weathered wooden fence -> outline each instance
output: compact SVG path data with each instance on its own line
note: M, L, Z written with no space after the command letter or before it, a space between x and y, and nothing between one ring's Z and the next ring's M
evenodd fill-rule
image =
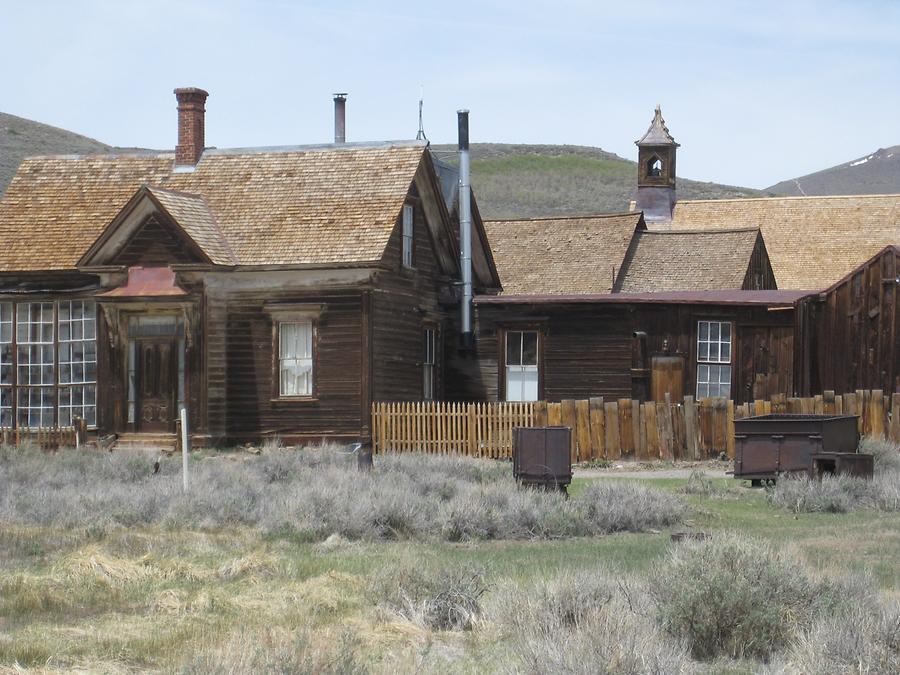
M72 426L60 427L53 427L47 427L23 429L6 427L0 427L0 443L7 446L19 446L26 443L31 443L39 447L43 450L53 450L63 447L76 447L76 427Z
M606 400L602 398L554 403L540 402L463 403L435 402L376 403L372 407L373 448L376 453L399 451L417 451L433 454L459 454L479 457L508 458L512 452L512 428L519 426L564 425L573 429L571 453L573 461L632 459L643 460L694 460L734 453L734 420L749 416L773 413L811 414L858 414L860 433L864 435L886 436L900 443L900 393L886 398L881 391L858 391L838 397L831 392L811 398L774 397L770 400L736 406L728 399L695 399L689 395L682 401L644 402L628 399Z

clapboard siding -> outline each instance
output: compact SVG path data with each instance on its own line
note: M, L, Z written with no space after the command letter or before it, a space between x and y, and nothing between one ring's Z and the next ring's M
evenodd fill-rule
M173 226L161 220L154 216L150 216L135 232L114 259L115 264L132 266L137 265L169 265L176 263L202 262L202 258L189 250L186 246L183 236L178 235Z
M358 436L363 423L361 414L362 332L362 295L358 292L344 294L302 293L285 290L263 294L256 292L234 292L229 295L226 330L227 394L226 425L228 438L237 441L271 435L315 437L325 435ZM317 323L314 369L315 395L313 399L300 401L278 400L275 370L276 349L272 318L263 305L268 302L302 303L322 303L324 309Z

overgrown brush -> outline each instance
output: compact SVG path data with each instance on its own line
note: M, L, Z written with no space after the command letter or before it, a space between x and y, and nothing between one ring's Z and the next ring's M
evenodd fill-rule
M795 638L778 664L773 664L772 673L811 673L893 675L900 672L900 603L895 601L873 608L867 607L852 607L833 615L823 617Z
M516 583L507 583L489 594L485 601L487 618L509 646L512 658L509 670L517 673L624 674L628 675L685 673L691 670L687 649L684 643L666 634L656 625L650 600L643 587L632 581L614 577L599 569L544 580L526 587Z
M299 450L272 450L259 456L217 456L191 461L191 492L182 493L179 458L163 458L159 474L153 474L152 457L139 451L102 453L68 450L53 454L37 452L7 453L0 458L0 522L78 528L99 528L159 525L169 528L215 529L234 525L257 527L270 536L320 542L335 534L347 540L380 540L426 538L454 541L501 539L542 539L661 528L680 522L687 507L674 495L631 483L607 481L588 488L582 496L568 500L560 494L519 488L512 478L509 464L461 457L432 457L413 454L378 456L373 472L357 472L355 456L332 446Z
M819 512L842 513L860 509L869 509L885 511L900 511L900 446L884 439L864 438L860 445L860 452L874 454L874 477L870 480L847 475L828 475L812 480L805 477L783 477L767 493L770 503L798 512Z
M787 557L767 543L737 535L723 535L699 542L687 542L673 547L650 575L650 589L660 624L670 635L687 640L694 658L707 660L719 657L767 659L788 644L793 636L811 627L817 620L848 607L872 608L874 600L870 590L872 584L851 580L842 582L812 580L798 561Z
M370 584L370 595L374 601L409 621L433 630L471 630L482 614L481 599L487 589L484 569L467 565L434 567L420 563L404 565L377 573Z

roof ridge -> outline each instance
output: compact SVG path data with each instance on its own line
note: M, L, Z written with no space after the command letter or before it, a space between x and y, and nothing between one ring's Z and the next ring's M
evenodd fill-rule
M609 214L583 215L544 216L529 218L511 218L483 219L483 223L500 223L529 222L555 220L584 220L602 218L624 217L628 216L632 217L641 216L643 212L637 211L626 211L622 212Z
M148 183L142 184L152 191L159 191L178 196L187 197L206 201L201 193L191 193Z
M736 202L752 202L787 200L811 200L834 199L869 198L900 198L900 193L879 193L875 194L841 195L801 195L757 197L713 199L677 200L676 207L681 204L713 203Z
M747 233L752 232L756 233L761 232L761 228L757 227L736 227L727 229L711 228L683 229L649 229L640 231L639 234L711 234Z

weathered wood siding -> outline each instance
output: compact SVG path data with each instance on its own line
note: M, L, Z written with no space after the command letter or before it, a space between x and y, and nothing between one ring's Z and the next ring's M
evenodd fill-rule
M886 392L900 392L900 286L897 281L900 276L900 249L890 246L824 293L802 300L798 305L797 329L803 339L798 349L798 360L803 366L798 375L800 390L806 394L818 394L825 390L852 391L859 389L880 389Z
M359 292L341 293L306 293L284 290L279 292L233 291L228 295L224 364L210 365L211 376L224 367L226 396L225 424L227 439L238 442L276 434L285 437L358 436L363 425L361 381L362 365L362 297ZM277 395L276 352L272 316L266 311L265 304L274 302L297 303L322 303L325 307L318 320L314 348L315 397L308 400L279 400Z
M199 262L203 259L186 248L183 238L177 234L173 227L155 216L151 216L137 229L114 259L115 264L131 266L140 265L170 265L174 263L182 263Z
M432 239L427 228L424 211L416 191L413 187L411 202L414 206L413 240L414 246L412 269L402 266L402 224L399 217L381 262L385 269L378 274L372 293L372 388L373 401L402 401L421 400L423 393L423 332L426 326L438 330L438 348L443 340L453 338L448 334L447 313L439 302L439 288L450 280L443 278ZM443 393L444 372L442 354L438 352L435 376L435 398L441 398Z
M743 290L772 290L777 289L777 284L767 251L761 234L759 234L752 254L751 259L742 287Z
M700 320L727 321L732 323L732 396L737 403L774 394L793 394L793 309L771 312L764 307L691 305L687 304L559 305L543 303L532 305L479 305L478 310L477 360L450 355L448 365L450 397L454 400L503 400L504 392L503 340L505 330L536 329L542 333L539 397L549 401L603 397L607 399L651 397L651 362L654 356L682 357L684 362L682 391L687 395L695 394L697 370L697 327ZM644 333L646 337L633 337L635 332Z

